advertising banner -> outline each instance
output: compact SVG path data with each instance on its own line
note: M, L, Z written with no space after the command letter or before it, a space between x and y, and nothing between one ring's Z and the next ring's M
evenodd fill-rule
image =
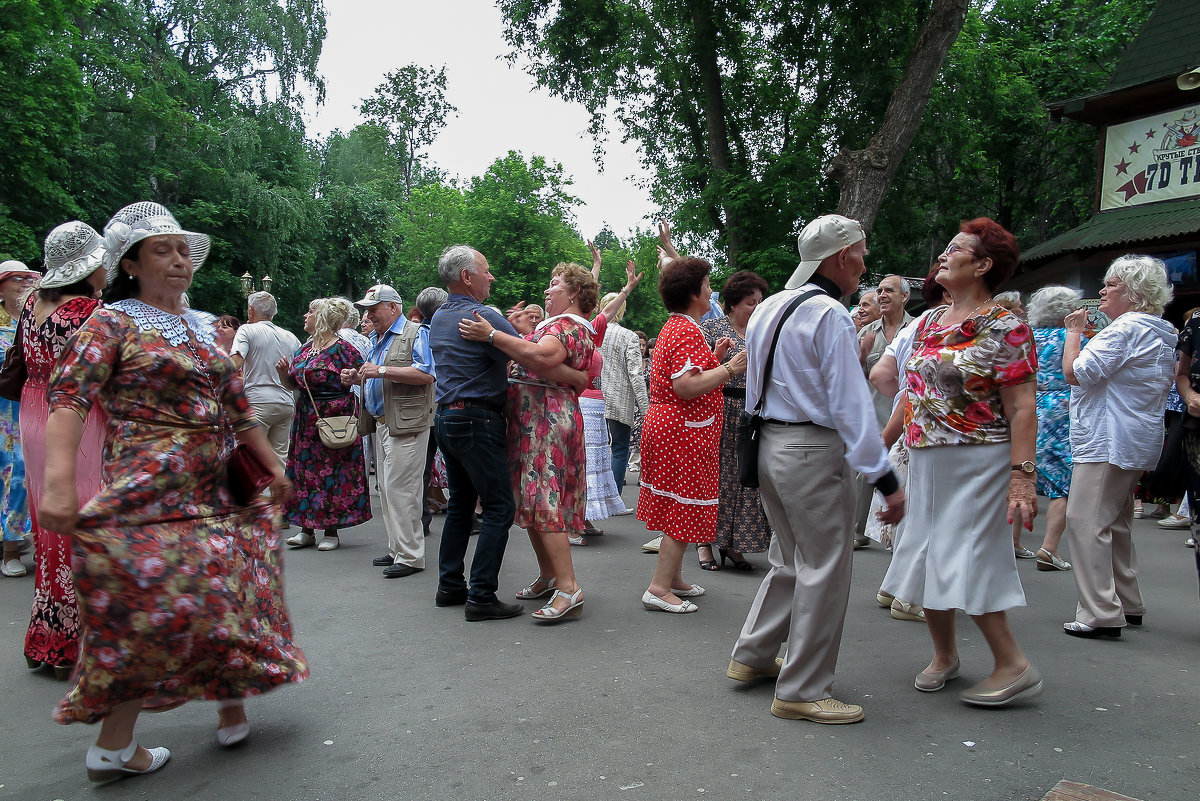
M1102 171L1100 210L1106 210L1171 200L1200 196L1200 103L1142 119L1110 126L1106 129L1105 155Z

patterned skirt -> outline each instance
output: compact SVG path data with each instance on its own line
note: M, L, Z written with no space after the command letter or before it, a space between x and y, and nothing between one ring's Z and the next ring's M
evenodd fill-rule
M744 398L724 397L724 419L721 431L719 493L715 545L741 553L760 553L768 550L773 533L761 504L759 489L742 487L738 474L737 454L739 440L738 423L745 406Z
M304 528L339 529L360 524L372 519L364 459L358 446L335 449L327 448L321 441L316 426L318 418L308 397L302 397L298 403L291 431L287 475L294 483L294 494L286 506L285 517L290 524ZM355 406L352 397L348 395L344 399L322 403L320 412L325 416L353 414Z
M617 490L612 468L610 437L604 414L604 400L580 396L579 403L584 424L587 472L586 518L590 521L602 520L627 510Z
M507 399L507 459L512 473L513 491L517 506L515 524L532 533L566 532L572 535L581 535L585 529L586 489L586 456L584 426L578 403L573 391L515 382L509 385Z

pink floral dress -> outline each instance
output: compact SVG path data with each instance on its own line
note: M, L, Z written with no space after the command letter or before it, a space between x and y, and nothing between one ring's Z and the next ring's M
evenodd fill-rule
M177 317L135 300L124 300L95 313L71 339L50 381L49 406L85 414L98 402L110 417L104 447L103 487L81 510L73 542L73 568L83 630L76 685L54 712L58 723L94 722L105 717L118 703L138 699L148 708L185 700L222 700L257 695L309 675L304 654L294 642L283 596L280 534L270 504L236 507L228 489L226 461L232 431L255 426L235 365L216 348L209 320L195 310Z
M514 362L511 372L507 398L507 457L512 473L514 494L517 506L515 523L533 533L565 531L573 535L584 532L586 504L586 458L584 425L574 388L549 383ZM544 322L526 339L535 342L548 335L561 340L567 352L565 364L574 369L585 371L594 350L592 333L578 317L558 316Z

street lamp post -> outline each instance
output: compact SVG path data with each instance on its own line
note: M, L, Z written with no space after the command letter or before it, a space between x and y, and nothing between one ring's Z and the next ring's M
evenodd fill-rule
M254 285L255 283L254 278L248 271L240 277L241 285L244 295L247 296L255 291ZM261 290L269 293L273 284L273 279L266 273L261 280Z

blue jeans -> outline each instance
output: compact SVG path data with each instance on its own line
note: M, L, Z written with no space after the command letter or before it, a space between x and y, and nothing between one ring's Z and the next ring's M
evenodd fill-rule
M450 498L441 538L439 558L439 591L456 596L466 591L470 602L488 604L497 602L498 576L516 509L511 480L511 473L505 456L506 422L502 415L480 408L468 408L459 410L439 410L435 417L435 433L446 467ZM471 532L476 499L482 505L482 524L472 562L469 589L464 575L466 552Z
M607 424L610 435L611 445L611 464L619 495L623 491L628 464L630 449L631 427L613 419L606 419Z

